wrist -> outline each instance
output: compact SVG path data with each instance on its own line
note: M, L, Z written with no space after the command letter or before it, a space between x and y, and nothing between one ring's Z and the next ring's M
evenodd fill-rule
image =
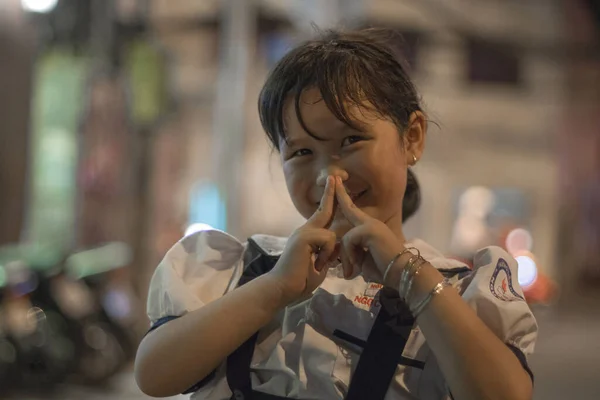
M420 270L418 276L413 277L412 288L409 298L405 300L412 311L428 297L430 296L432 291L440 282L444 281L444 276L433 266L429 263L425 262Z
M398 290L400 284L402 273L412 257L414 257L414 254L403 247L395 254L400 256L398 256L394 259L392 259L393 263L392 265L388 265L386 273L384 273L384 285L393 289Z
M295 301L297 297L282 280L281 278L271 273L267 273L258 278L264 283L264 292L269 294L269 301L275 311L277 311L284 308Z
M422 272L419 277L414 283L415 290L407 301L410 310L414 317L416 318L424 312L428 307L429 303L447 287L450 286L449 281L434 267L430 264L427 263L424 267Z

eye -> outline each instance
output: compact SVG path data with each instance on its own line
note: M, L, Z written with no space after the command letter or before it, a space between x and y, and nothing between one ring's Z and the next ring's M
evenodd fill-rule
M355 135L351 135L343 139L342 144L342 146L345 146L353 144L360 141L364 140L364 138L360 136Z
M312 151L308 149L305 148L297 150L291 154L289 158L299 157L304 156L311 155L312 153Z

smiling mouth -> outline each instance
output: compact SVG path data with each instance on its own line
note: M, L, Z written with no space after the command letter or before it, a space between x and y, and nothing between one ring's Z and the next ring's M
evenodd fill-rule
M360 192L348 192L348 194L353 202L355 202L363 196L368 190L369 189L366 189ZM318 205L321 203L315 203Z
M355 202L364 195L367 191L368 190L364 190L360 192L348 192L349 195L353 203L354 202Z
M348 192L349 195L353 203L354 203L362 197L368 190L369 189L366 189L360 192ZM318 207L320 206L320 202L315 203L317 206Z

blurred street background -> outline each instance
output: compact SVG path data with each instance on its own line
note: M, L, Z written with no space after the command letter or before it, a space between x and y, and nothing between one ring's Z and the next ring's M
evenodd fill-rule
M137 344L149 326L144 308L150 276L166 251L185 234L210 227L226 230L242 240L255 232L286 236L303 221L289 200L277 157L268 146L258 120L256 100L267 71L290 47L314 34L314 27L385 27L399 34L393 45L403 58L422 95L431 121L425 158L414 168L423 190L423 206L407 227L407 235L420 237L467 264L476 249L492 244L504 247L519 260L519 280L540 323L540 337L531 364L535 374L535 399L600 399L600 91L600 0L0 0L0 399L145 399L132 380L132 361Z

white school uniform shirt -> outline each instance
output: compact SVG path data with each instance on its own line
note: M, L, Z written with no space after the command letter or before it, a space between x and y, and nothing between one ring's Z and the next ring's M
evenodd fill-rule
M340 346L340 340L334 341L333 330L339 329L366 342L379 308L375 295L381 285L364 281L361 275L351 280L343 279L339 268L329 270L325 280L309 299L287 307L278 314L265 334L259 335L250 368L253 389L274 395L304 399L343 399L350 384L350 377L360 355L360 349L352 345ZM172 247L157 268L151 281L147 306L148 316L153 324L165 317L181 316L198 309L234 289L243 271L243 255L248 245L221 231L207 230L185 237ZM486 247L475 255L473 270L462 277L455 276L450 281L483 322L506 344L519 350L525 358L533 352L537 334L537 323L524 298L517 279L517 262L500 247ZM414 326L404 349L403 356L425 363L423 370L399 365L389 387L385 400L421 399L426 400L450 399L450 392L436 360L418 326ZM225 361L212 379L192 395L192 400L213 400L229 399L232 395L225 376ZM440 271L465 267L461 262L444 257L441 253L423 241L418 239L408 242L405 247L416 247L424 258ZM280 255L285 247L286 239L263 235L256 235L251 238L269 255ZM169 329L167 323L160 329Z

